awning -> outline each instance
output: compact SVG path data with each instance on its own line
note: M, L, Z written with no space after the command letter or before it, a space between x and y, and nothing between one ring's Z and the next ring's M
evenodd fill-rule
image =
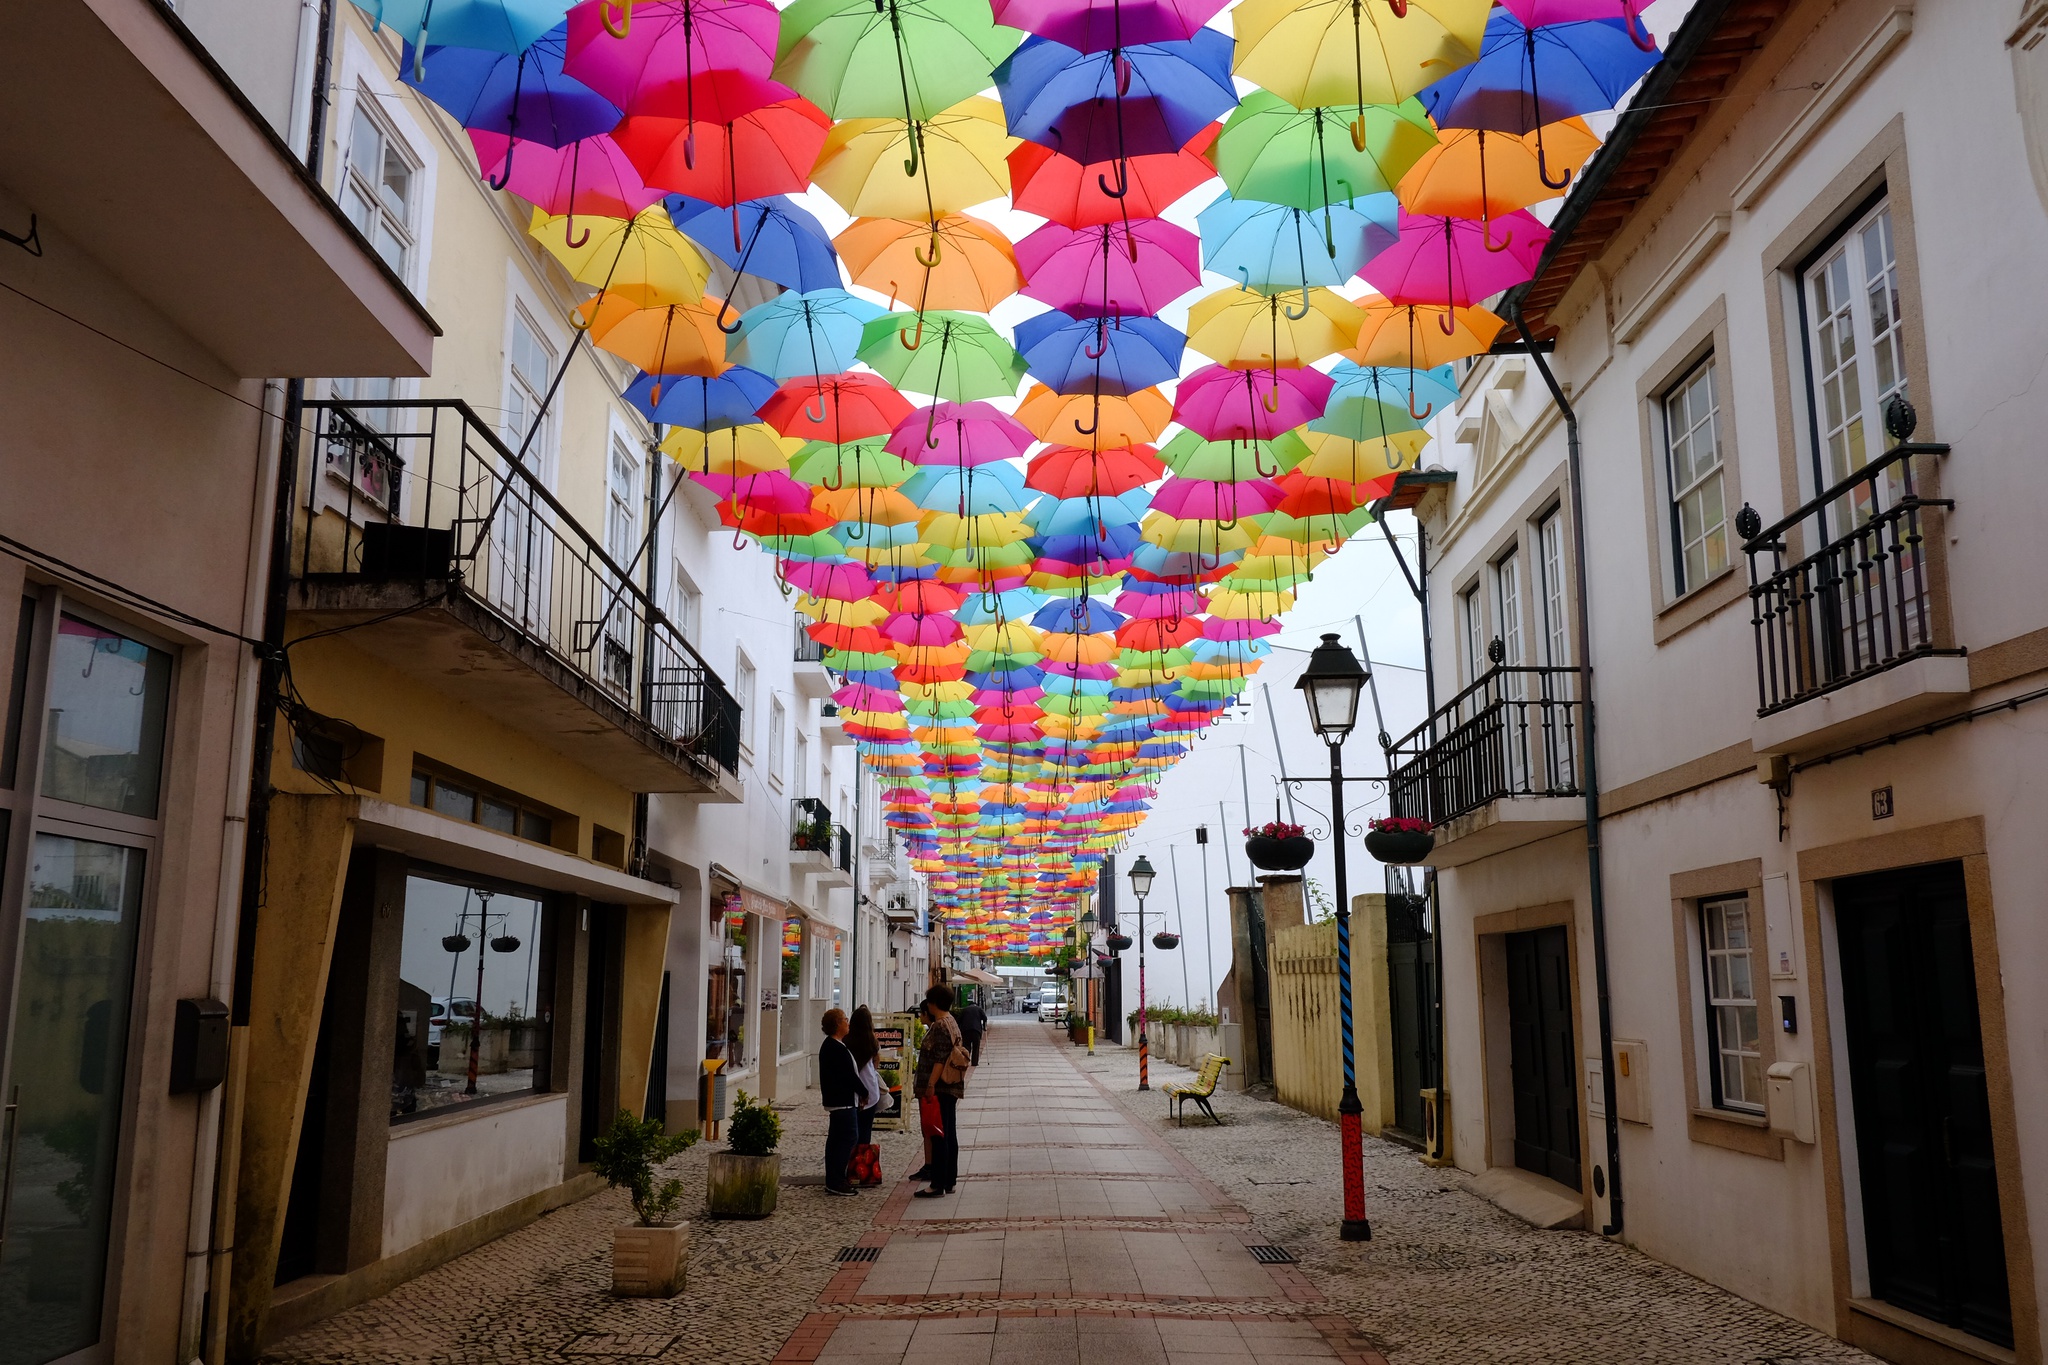
M955 968L952 974L957 977L978 984L999 986L1004 984L1001 978L991 973L971 968Z

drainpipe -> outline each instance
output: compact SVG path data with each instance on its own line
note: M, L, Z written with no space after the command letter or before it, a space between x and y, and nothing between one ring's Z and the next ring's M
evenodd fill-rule
M1607 1177L1610 1221L1602 1229L1602 1236L1615 1236L1623 1230L1624 1210L1616 1078L1614 1073L1609 962L1606 928L1597 760L1597 740L1588 600L1589 594L1580 431L1576 414L1528 327L1518 300L1512 312L1514 323L1566 426L1569 492L1571 499L1578 652L1581 660L1584 715L1584 736L1581 781L1584 789L1590 911L1594 944L1598 1025L1601 1049L1605 1139L1608 1159ZM1597 1165L1594 1172L1596 1197L1601 1174Z

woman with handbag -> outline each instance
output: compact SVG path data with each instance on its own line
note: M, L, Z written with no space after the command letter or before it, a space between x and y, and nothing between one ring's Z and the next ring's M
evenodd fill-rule
M846 1042L858 1067L857 1076L863 1092L858 1104L857 1139L849 1169L850 1179L857 1187L876 1187L882 1184L879 1147L872 1140L873 1123L888 1095L878 1068L880 1045L869 1008L863 1004L853 1010Z
M927 1026L914 1077L914 1092L919 1102L921 1129L931 1137L930 1186L914 1197L929 1198L951 1194L957 1182L959 1149L957 1123L957 1102L964 1097L965 1078L972 1060L950 1011L955 996L951 988L941 983L929 987L920 1009Z
M846 1013L836 1008L826 1011L820 1022L824 1036L819 1053L819 1088L822 1102L828 1114L828 1131L825 1149L825 1188L829 1195L855 1195L847 1169L855 1147L858 1128L856 1111L862 1096L855 1059L844 1040L849 1028Z

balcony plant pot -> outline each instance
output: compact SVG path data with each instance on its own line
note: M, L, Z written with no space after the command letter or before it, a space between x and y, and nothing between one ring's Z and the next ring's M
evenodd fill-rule
M743 1155L729 1151L717 1151L710 1154L707 1172L707 1207L712 1215L720 1218L751 1219L765 1218L775 1211L779 1192L780 1154L776 1153L760 1156Z
M1245 847L1247 856L1253 865L1263 870L1280 872L1300 870L1312 860L1315 850L1315 841L1305 836L1279 838L1263 835L1253 835L1246 839Z
M1367 833L1364 842L1368 853L1380 862L1388 864L1414 864L1427 857L1434 848L1434 833L1429 831L1374 830Z
M662 1226L647 1226L637 1223L616 1227L612 1236L613 1291L616 1296L642 1298L672 1298L685 1288L690 1228L686 1220Z

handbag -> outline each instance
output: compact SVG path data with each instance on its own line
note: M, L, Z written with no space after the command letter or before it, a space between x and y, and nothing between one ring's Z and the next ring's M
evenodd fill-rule
M972 1064L972 1053L963 1045L957 1025L951 1025L948 1030L953 1040L953 1049L946 1059L935 1067L936 1079L943 1083L956 1085L964 1083L969 1068Z
M919 1100L920 1130L923 1136L938 1137L944 1134L943 1117L936 1094L927 1094Z
M880 1161L880 1152L878 1144L869 1143L855 1145L849 1164L848 1177L852 1183L862 1186L878 1186L883 1183Z

